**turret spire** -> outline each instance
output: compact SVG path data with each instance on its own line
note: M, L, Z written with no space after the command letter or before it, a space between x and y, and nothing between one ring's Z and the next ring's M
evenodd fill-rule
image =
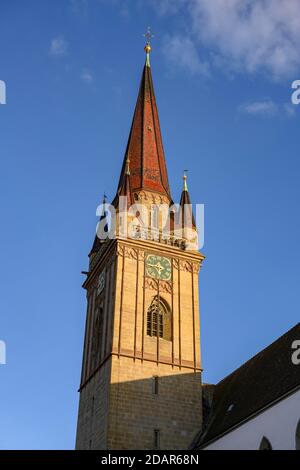
M100 230L102 233L102 235L99 239L98 234L96 234L93 245L91 251L89 255L90 256L98 251L101 245L106 239L107 238L109 229L108 224L108 220L107 218L108 214L106 208L107 201L107 197L104 192L103 196L102 205L102 212L99 219L97 231L100 226ZM105 235L104 237L102 236Z
M183 191L188 191L187 182L187 170L184 170L183 179L184 183L183 184Z
M181 210L182 224L183 225L187 227L191 227L191 225L194 229L196 226L194 216L193 214L191 201L187 185L187 170L184 170L183 181L183 188L180 201Z

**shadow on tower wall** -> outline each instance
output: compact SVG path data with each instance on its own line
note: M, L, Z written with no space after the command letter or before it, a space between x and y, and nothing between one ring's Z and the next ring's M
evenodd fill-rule
M197 372L174 373L173 375L159 375L161 366L151 363L140 363L137 371L137 365L129 361L126 368L124 362L116 358L111 370L110 384L102 377L103 369L93 379L99 384L90 384L93 390L99 390L97 394L92 396L88 394L88 390L80 411L83 419L77 437L77 448L108 449L116 449L125 450L138 449L151 450L160 448L165 450L188 449L196 435L201 430L202 422L201 373ZM123 380L123 376L143 375L147 374L148 378L133 380ZM153 375L149 378L149 368Z

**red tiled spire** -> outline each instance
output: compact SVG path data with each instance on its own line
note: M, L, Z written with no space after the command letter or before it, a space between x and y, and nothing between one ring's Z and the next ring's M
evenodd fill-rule
M154 191L166 196L171 199L166 165L163 147L160 127L156 102L155 97L149 59L150 45L148 42L145 48L147 54L146 61L143 71L139 92L125 154L118 187L118 195L124 187L126 178L126 161L130 159L130 174L129 176L131 193L138 190Z

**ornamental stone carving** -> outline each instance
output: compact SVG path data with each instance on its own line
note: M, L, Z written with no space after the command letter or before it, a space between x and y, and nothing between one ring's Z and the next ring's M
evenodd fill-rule
M154 290L157 292L169 293L170 295L172 292L172 283L168 281L163 280L159 280L152 278L145 277L144 287L148 289Z
M193 268L192 269L192 264L189 262L184 260L180 260L179 264L180 266L180 270L190 272L192 272Z

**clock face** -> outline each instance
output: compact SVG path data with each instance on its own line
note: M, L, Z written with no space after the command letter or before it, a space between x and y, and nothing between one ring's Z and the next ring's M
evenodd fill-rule
M146 259L146 274L151 277L158 279L165 280L171 280L172 272L171 267L171 263L170 259L163 257L155 255L149 254Z
M98 279L97 292L98 296L101 293L105 285L105 270L103 270L100 274Z

